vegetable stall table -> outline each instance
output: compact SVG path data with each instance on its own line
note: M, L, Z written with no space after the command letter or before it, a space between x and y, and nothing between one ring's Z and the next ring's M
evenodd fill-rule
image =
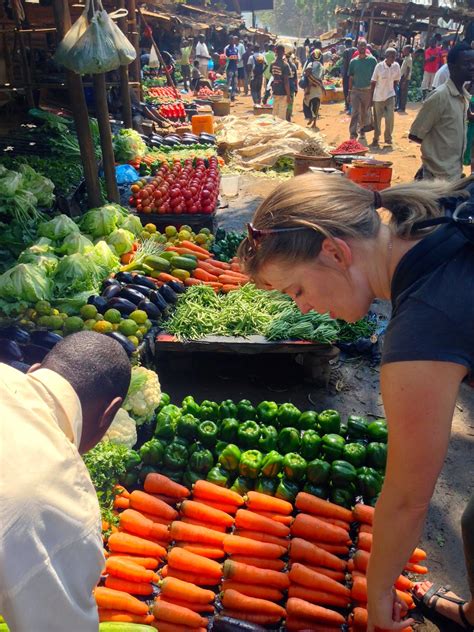
M339 355L339 349L333 345L301 340L269 341L262 335L253 335L248 337L208 336L201 339L187 342L181 342L172 335L160 331L156 336L154 344L154 352L155 360L158 367L165 357L169 365L171 360L171 353L182 357L175 357L175 366L189 367L189 363L184 356L189 353L236 354L250 356L284 354L293 356L295 361L303 366L306 380L317 386L327 387L329 381L331 364Z
M214 234L217 229L216 211L208 214L202 213L191 214L187 213L179 214L174 214L170 213L164 214L158 214L154 213L146 214L141 213L137 214L144 226L150 223L155 224L158 230L162 231L168 226L174 226L179 229L181 226L186 225L197 231L203 228L209 229Z

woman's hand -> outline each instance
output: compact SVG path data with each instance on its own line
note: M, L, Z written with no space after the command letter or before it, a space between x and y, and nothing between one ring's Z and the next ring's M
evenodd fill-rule
M375 596L368 601L368 610L369 616L367 632L375 632L376 628L387 630L402 630L414 623L414 619L402 620L402 614L404 605L397 595L395 590L392 589L385 594Z

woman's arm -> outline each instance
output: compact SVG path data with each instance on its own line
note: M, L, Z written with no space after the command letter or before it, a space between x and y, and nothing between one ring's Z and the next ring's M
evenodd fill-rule
M455 403L460 383L467 372L466 368L455 363L425 361L389 363L381 370L381 388L389 429L389 436L387 470L382 493L376 505L373 545L368 572L368 587L370 622L368 632L372 632L374 626L386 629L400 629L401 625L394 623L392 586L419 541L430 500L447 452Z

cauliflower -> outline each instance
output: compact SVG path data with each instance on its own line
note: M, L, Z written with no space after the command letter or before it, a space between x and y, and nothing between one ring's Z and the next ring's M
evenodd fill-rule
M124 408L120 408L103 439L117 445L123 445L131 449L137 443L137 433L135 420L132 418Z
M132 369L131 383L123 407L135 419L137 426L152 420L154 416L155 411L158 407L161 399L161 390L158 375L153 371L144 367L138 366L134 366Z

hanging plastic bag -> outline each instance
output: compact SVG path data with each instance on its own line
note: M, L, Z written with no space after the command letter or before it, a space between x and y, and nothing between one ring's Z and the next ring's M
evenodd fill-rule
M81 15L71 27L59 44L53 57L54 61L59 65L67 67L68 57L71 49L81 37L87 29L89 25L88 14L90 7L90 0L86 0L85 9Z
M155 46L153 44L150 51L150 53L148 65L150 68L158 68L160 65L160 61L159 61Z
M120 62L120 65L128 65L136 59L136 50L132 44L114 21L127 16L129 12L125 9L119 9L116 11L107 15L107 19L104 27L109 30L109 33L113 40L117 51ZM101 10L103 10L102 4L99 2Z

